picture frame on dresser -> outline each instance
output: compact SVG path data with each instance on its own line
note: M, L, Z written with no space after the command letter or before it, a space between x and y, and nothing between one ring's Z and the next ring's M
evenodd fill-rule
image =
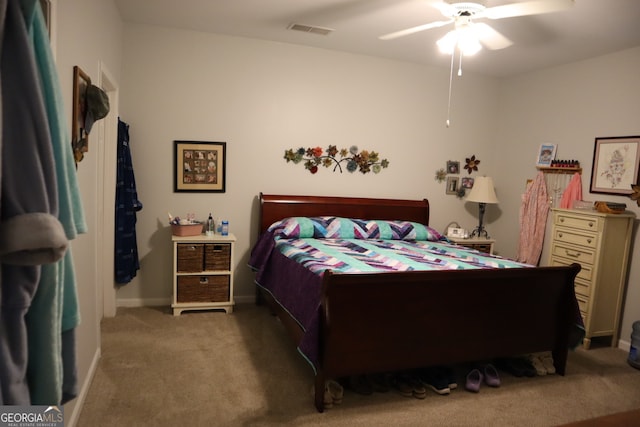
M174 192L217 192L224 193L226 189L226 142L186 141L177 139L174 143Z
M555 158L557 148L557 144L544 143L546 144L541 144L538 153L537 157L536 166L541 167L546 167L551 166L552 162Z
M593 162L590 189L590 193L596 193L627 196L633 193L632 185L638 184L640 165L640 136L621 136L619 137L599 137L595 138Z

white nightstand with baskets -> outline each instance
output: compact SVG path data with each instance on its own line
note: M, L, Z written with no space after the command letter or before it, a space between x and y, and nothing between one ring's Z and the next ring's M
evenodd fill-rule
M223 309L228 313L232 313L234 304L233 295L233 256L235 240L235 236L231 234L224 236L218 234L213 236L200 235L194 236L172 236L173 248L173 294L172 309L175 316L179 315L186 310L202 310Z

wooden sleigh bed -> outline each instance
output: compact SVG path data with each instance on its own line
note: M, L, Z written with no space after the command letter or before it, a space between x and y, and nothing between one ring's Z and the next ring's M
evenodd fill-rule
M574 279L581 267L577 264L565 267L544 267L377 273L334 274L329 270L322 276L318 311L317 358L312 364L315 371L315 407L322 413L325 380L353 375L396 371L436 365L449 365L551 350L557 374L564 375L569 347L576 346L573 328L581 322L574 292ZM260 234L264 233L274 222L290 217L338 216L342 217L413 221L429 225L429 204L427 200L401 200L361 198L269 195L260 193ZM258 302L266 301L299 346L307 332L277 294L260 286L257 279Z

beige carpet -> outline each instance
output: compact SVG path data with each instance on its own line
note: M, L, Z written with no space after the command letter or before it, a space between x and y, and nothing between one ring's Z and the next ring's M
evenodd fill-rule
M343 403L321 414L314 409L310 390L313 382L312 370L295 349L284 329L266 308L250 304L237 306L233 314L221 312L186 312L175 318L168 308L138 308L120 309L116 317L102 322L102 358L78 421L78 426L269 426L284 425L307 426L552 426L640 407L640 371L627 365L627 353L618 349L600 346L587 351L581 349L570 353L566 376L543 376L531 378L517 378L501 372L502 387L494 389L483 387L477 395L466 391L462 385L446 397L430 392L424 400L403 397L395 391L365 396L346 390Z

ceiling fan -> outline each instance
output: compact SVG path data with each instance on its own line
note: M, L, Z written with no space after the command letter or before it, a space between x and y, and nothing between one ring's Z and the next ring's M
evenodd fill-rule
M469 1L445 0L434 4L447 19L424 24L380 36L380 40L391 40L423 31L448 25L454 23L455 30L437 42L442 50L450 53L456 45L462 49L464 43L469 43L466 54L480 49L479 41L488 48L494 50L506 48L512 44L510 40L487 24L473 21L486 18L493 20L522 16L548 13L566 10L574 4L575 0L535 0L490 7L485 7L485 0Z

